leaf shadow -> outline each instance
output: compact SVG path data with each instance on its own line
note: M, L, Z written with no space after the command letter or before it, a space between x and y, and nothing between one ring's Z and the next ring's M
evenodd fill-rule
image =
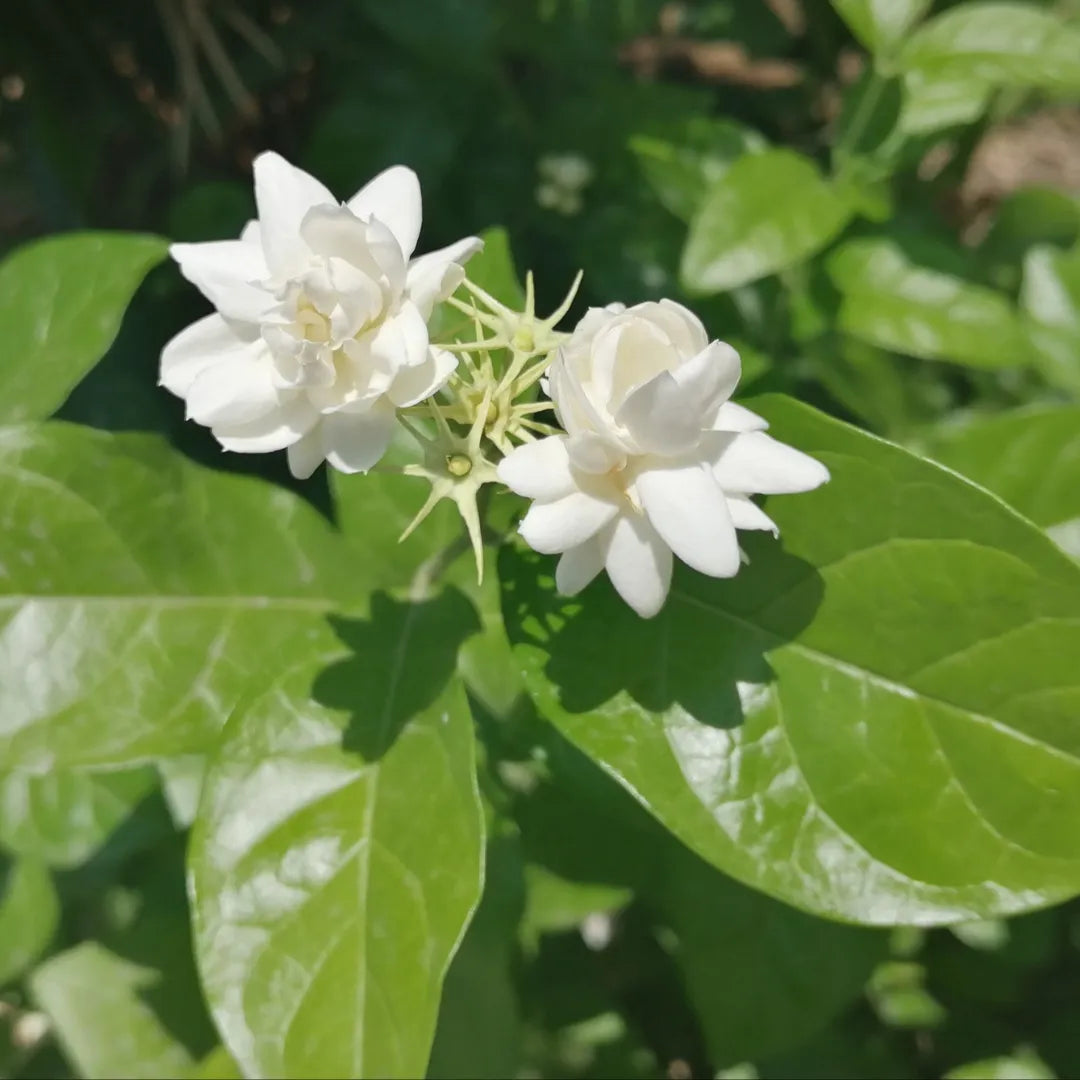
M640 708L656 714L678 707L703 724L728 729L742 724L746 710L764 686L776 680L767 653L796 637L812 620L824 594L824 582L812 564L785 551L781 543L770 536L740 534L750 563L732 580L711 579L678 565L665 609L651 621L640 618L618 596L604 576L575 599L556 594L551 561L518 545L506 546L500 558L504 617L511 642L535 645L545 652L544 673L557 691L560 707L573 714L600 710L617 695L625 692Z
M460 590L449 587L433 598L417 601L398 601L383 591L373 595L368 619L332 616L328 619L338 639L351 651L349 655L321 671L312 688L313 699L326 707L350 713L341 738L343 749L360 754L367 762L377 761L392 747L406 723L436 700L456 670L458 651L464 640L481 628L475 608ZM363 700L358 700L358 687L363 689Z

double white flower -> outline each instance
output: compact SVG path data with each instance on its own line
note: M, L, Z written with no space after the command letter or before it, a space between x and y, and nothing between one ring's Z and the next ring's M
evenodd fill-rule
M185 329L166 345L161 358L161 384L186 401L188 417L206 426L227 450L262 453L287 448L290 468L297 477L308 477L324 459L343 472L365 472L382 456L393 434L395 411L431 396L446 382L457 364L451 353L430 347L427 323L435 304L449 296L464 278L463 263L482 246L473 236L425 256L411 259L421 228L421 194L415 173L401 166L384 171L342 206L320 182L274 153L263 153L253 163L258 220L248 224L239 240L175 245L169 250L184 274L218 310Z
M651 617L661 609L670 587L673 553L696 570L716 578L736 575L741 557L735 529L778 529L749 496L808 491L827 481L829 472L818 461L765 435L766 421L729 400L741 374L738 353L724 342L710 342L701 321L683 306L667 300L628 308L618 305L588 311L549 369L548 390L566 433L522 445L501 461L498 477L516 492L535 501L520 525L521 536L538 552L562 554L555 573L559 591L573 596L605 568L617 592L640 616Z

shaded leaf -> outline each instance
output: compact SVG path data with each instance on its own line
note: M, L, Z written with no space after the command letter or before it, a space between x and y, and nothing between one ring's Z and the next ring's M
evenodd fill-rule
M1080 809L1080 743L1072 720L1080 695L1072 654L1080 640L1080 571L1036 529L987 494L929 463L785 399L765 399L762 407L780 438L820 458L832 471L832 482L810 495L768 501L784 540L743 534L750 563L732 582L710 580L679 569L665 610L652 622L636 618L603 580L575 601L557 598L539 560L509 547L503 557L504 615L530 693L540 712L625 786L667 827L708 861L740 880L813 912L865 923L935 923L1001 915L1051 903L1080 891L1080 843L1072 823Z
M990 289L911 262L899 244L883 237L849 241L830 256L826 268L843 298L837 321L843 330L873 345L924 359L948 360L983 368L1017 366L1029 359L1030 350L1013 307L1005 296Z
M15 771L0 777L0 840L9 850L39 858L56 867L69 868L84 862L98 850L158 785L152 770L147 768L99 773L54 770L41 775Z
M0 987L18 976L45 951L56 933L60 914L60 906L50 874L45 865L31 858L20 858L6 867L0 878Z
M932 0L832 0L834 7L849 26L854 34L872 53L890 53L929 8Z
M810 159L788 150L771 150L739 158L721 180L712 185L702 207L692 222L682 260L681 274L687 287L701 293L728 290L794 265L821 249L839 233L854 212L849 199L823 179L816 165Z
M49 1016L54 1033L81 1075L91 1080L170 1080L187 1072L192 1066L192 1058L184 1046L169 1033L142 995L160 980L156 970L135 964L116 955L96 942L85 942L49 960L34 972L30 980L31 993L41 1009Z
M930 442L926 452L936 459L994 492L1025 516L1049 532L1068 553L1080 558L1080 407L1026 409L973 421L965 426L942 430Z
M1080 31L1035 4L989 1L961 4L931 19L910 35L899 54L899 64L906 70L918 70L950 80L976 79L997 86L1027 86L1062 91L1080 90Z
M1023 264L1023 277L1020 301L1027 331L1040 371L1049 382L1080 397L1080 248L1066 253L1049 246L1038 246L1028 251Z
M423 1072L433 1037L443 976L481 893L483 830L475 776L474 740L468 706L454 674L457 646L477 625L471 608L459 593L448 593L436 600L400 605L377 593L368 621L335 619L336 637L327 629L230 719L208 773L189 857L198 957L205 990L226 1045L246 1073L284 1077L343 1076L417 1076Z
M685 222L689 222L703 202L710 188L724 177L734 162L745 154L759 152L765 149L765 139L756 132L729 120L693 116L675 136L634 135L629 143L647 182L665 208Z
M166 241L157 237L117 233L73 233L40 240L15 251L0 264L0 420L8 424L47 417L61 405L74 386L103 355L115 337L127 305L146 273L166 255Z

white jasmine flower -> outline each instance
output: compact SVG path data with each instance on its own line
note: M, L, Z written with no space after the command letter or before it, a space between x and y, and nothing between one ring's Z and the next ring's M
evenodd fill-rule
M463 263L482 246L474 236L418 258L412 258L421 227L421 194L415 173L399 165L380 174L343 205L320 182L274 153L264 153L253 162L258 220L249 223L238 240L172 245L170 251L183 273L218 309L170 340L161 357L161 384L186 401L188 417L208 427L225 449L251 453L288 449L289 467L297 477L308 477L324 459L343 472L366 472L382 456L393 433L395 409L417 403L440 389L457 365L454 356L430 346L427 324L435 304L449 296L464 278Z
M670 585L673 553L696 570L713 577L734 577L741 564L736 529L778 529L749 496L809 491L828 480L828 472L819 462L765 434L766 421L729 400L741 374L738 353L724 342L710 342L701 321L683 306L667 300L625 309L621 304L589 311L557 355L549 373L548 390L566 433L519 446L498 467L499 478L516 492L535 501L520 525L521 536L538 552L561 554L555 578L561 593L577 594L604 568L621 597L643 617L654 616L664 604Z

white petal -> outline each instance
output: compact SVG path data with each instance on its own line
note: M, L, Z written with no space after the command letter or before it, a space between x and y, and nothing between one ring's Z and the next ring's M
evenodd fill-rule
M176 396L184 397L199 374L209 367L219 363L226 363L245 358L259 348L257 340L241 337L234 326L219 315L213 314L201 319L182 330L167 343L162 352L160 367L160 383Z
M675 456L692 448L699 441L702 425L701 414L695 403L676 381L670 372L664 371L633 391L627 398L616 417L618 423L626 428L634 440L643 451L664 456Z
M415 259L408 266L406 289L410 298L426 317L430 317L434 305L450 296L465 278L464 263L483 248L483 241L476 237L468 237L448 246Z
M582 432L569 437L567 447L570 459L574 467L589 474L602 475L616 469L621 469L626 463L626 454L623 448L604 438L591 432Z
M288 463L291 474L298 479L308 479L325 459L321 428L321 424L318 424L299 440L287 448Z
M685 467L647 470L637 477L636 486L644 507L653 526L681 560L700 572L715 577L731 577L737 573L740 563L737 539L724 495L706 465L696 463Z
M213 435L225 449L243 453L261 453L284 449L300 439L318 420L318 415L301 396L297 396L259 419L245 425L215 426L212 430Z
M646 519L637 515L625 515L617 520L608 545L605 563L607 572L616 591L641 617L650 618L660 611L668 594L672 571L672 555L670 550Z
M729 432L742 432L768 429L768 422L747 408L730 401L725 401L719 408L711 425L713 430Z
M389 399L397 406L403 408L416 404L433 395L444 385L456 368L458 363L457 357L446 350L431 348L425 361L419 365L400 369L394 378L388 390Z
M269 273L262 251L257 245L240 240L200 243L178 243L170 246L170 255L177 262L184 277L197 287L223 316L256 324L277 302L273 295L257 283L266 279Z
M720 437L722 447L713 467L714 474L725 492L769 494L794 493L812 490L829 480L829 474L825 466L807 455L759 431Z
M278 277L290 277L307 262L308 252L300 233L301 222L312 207L325 204L338 205L332 193L319 181L273 152L264 152L256 157L253 164L256 200L265 257L271 272Z
M419 181L413 170L403 166L394 166L381 172L348 201L347 206L357 216L367 219L374 216L387 225L397 240L405 257L409 257L415 248L420 233L422 218L422 205Z
M274 367L265 349L262 355L240 357L207 368L193 381L186 398L187 416L198 423L212 427L220 426L229 427L251 423L279 407L279 390L275 384Z
M363 271L371 277L379 277L380 269L370 249L370 226L345 207L334 204L314 206L305 214L300 224L300 233L311 252L329 258L338 258Z
M736 350L724 342L714 341L703 350L671 372L674 379L695 403L700 402L703 408L710 410L719 402L727 400L734 391L741 375L741 361Z
M395 424L395 411L391 405L381 400L364 412L341 411L324 417L322 423L323 442L326 452L326 459L331 466L345 473L367 472L384 454L392 438Z
M727 495L727 507L733 523L736 529L771 531L775 536L779 536L779 529L769 516L750 499L744 496L734 495Z
M553 500L572 493L576 487L570 468L570 462L567 450L567 437L555 435L517 447L500 462L497 469L498 478L516 493L531 499Z
M559 559L556 569L556 585L559 592L564 595L571 596L575 595L585 588L604 568L607 548L601 537L597 536L563 553Z
M377 330L370 341L371 352L377 364L387 370L395 373L405 368L423 364L428 359L429 337L426 324L416 305L406 302L395 315L387 319Z
M257 245L261 248L262 243L261 228L258 220L252 219L247 222L241 232L240 237L241 241Z
M544 554L560 553L577 546L592 537L618 514L618 507L615 503L597 499L578 490L554 501L534 503L519 526L520 534L533 549Z

